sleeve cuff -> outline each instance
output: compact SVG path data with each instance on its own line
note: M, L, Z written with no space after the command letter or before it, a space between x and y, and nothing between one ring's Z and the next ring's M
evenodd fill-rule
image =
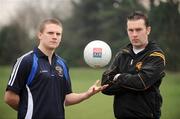
M114 82L117 81L118 77L122 74L116 74L113 79Z

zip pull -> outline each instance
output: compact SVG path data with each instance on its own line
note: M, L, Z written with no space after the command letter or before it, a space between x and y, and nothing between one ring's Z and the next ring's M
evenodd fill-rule
M133 63L133 59L131 59L130 65L134 64Z

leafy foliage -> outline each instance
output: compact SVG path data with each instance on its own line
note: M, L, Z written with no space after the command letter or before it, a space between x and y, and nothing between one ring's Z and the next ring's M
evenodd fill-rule
M149 14L150 21L152 28L150 39L156 40L160 44L164 51L166 55L167 65L167 70L180 71L180 55L177 54L180 50L179 43L180 45L180 28L179 30L180 22L180 14L178 10L179 5L179 1L175 0L169 0L165 2L160 2L160 5L155 5L153 0L149 0L150 4L150 9L147 11L140 3L143 1L137 0L80 0L76 2L72 0L73 10L71 16L65 19L61 10L62 9L61 2L54 3L54 7L45 9L48 12L44 12L41 5L41 2L38 2L39 9L31 4L28 8L26 3L21 11L17 12L17 18L11 21L13 22L7 26L3 27L0 31L0 58L0 64L9 64L21 54L31 47L34 41L29 39L34 38L34 30L40 20L48 17L52 17L60 19L62 17L64 29L63 38L60 47L57 51L63 58L67 60L68 64L72 66L86 66L83 57L83 51L87 43L93 40L102 40L108 43L112 49L114 55L121 48L125 46L129 42L126 31L126 18L129 13L135 10L140 10L145 12ZM38 17L32 17L34 16L40 16Z
M64 49L68 47L69 48L70 47L71 48L71 52L76 50L77 51L78 49L78 52L74 52L77 59L72 61L70 55L66 56L66 59L73 64L76 64L81 65L78 63L84 63L83 60L83 50L86 44L91 41L94 40L102 40L106 42L111 46L114 55L121 47L122 47L130 41L128 39L127 41L126 26L126 18L128 14L137 8L140 10L145 11L145 10L137 1L137 0L105 0L101 1L93 0L82 0L79 2L74 4L73 16L67 21L66 22L66 26L69 32L68 33L65 37L66 46L64 46Z
M180 28L179 30L180 22L180 14L178 11L178 3L174 3L171 1L166 3L161 2L159 6L155 7L152 8L149 14L152 26L152 39L153 39L157 40L164 50L164 51L166 55L167 64L167 68L170 70L174 70L175 71L180 70L180 55L178 55L178 53L180 50L179 43L180 45L180 39L179 41L180 35Z
M0 48L0 64L9 64L15 61L17 58L19 56L26 51L27 51L31 43L29 41L31 40L27 39L27 33L21 28L16 24L12 24L10 25L5 27L1 30L0 35L0 43L1 41Z

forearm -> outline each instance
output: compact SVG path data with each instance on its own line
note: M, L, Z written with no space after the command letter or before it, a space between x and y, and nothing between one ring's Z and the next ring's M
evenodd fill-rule
M67 95L66 94L65 102L66 107L67 106L79 103L89 98L91 96L87 93L89 92L86 92L82 93L71 93Z
M124 73L120 75L115 83L115 84L120 86L121 87L125 88L126 89L140 91L146 90L146 89L150 86L146 84L144 79L141 79L143 78L139 75L141 74L134 74ZM147 79L145 80L150 80L148 79Z
M153 85L157 82L160 82L161 80L164 76L165 75L164 70L165 66L163 60L160 59L162 58L149 58L149 61L148 59L146 64L145 62L144 64L140 70L136 73L132 74L128 73L123 73L118 77L117 82L120 85L125 88L128 88L134 90L134 89L138 91L138 90L142 91L147 89Z
M124 92L124 90L121 86L114 84L113 85L109 85L109 87L108 87L104 90L102 92L103 94L110 95L114 95L118 94L122 92Z
M65 104L66 106L76 104L82 102L84 100L85 100L99 92L105 89L105 87L106 89L108 85L99 86L99 82L101 81L97 80L94 85L91 86L86 92L82 93L71 93L66 95L65 100Z
M136 73L134 70L134 73L126 73L120 72L116 73L115 75L112 74L108 73L108 75L104 74L106 75L103 74L103 83L110 83L112 82L114 83L109 87L108 87L105 93L112 93L112 94L116 92L122 88L126 89L139 91L143 91L147 89L156 83L161 81L162 77L164 77L164 66L165 68L164 62L161 57L148 57L150 58L146 60L140 69ZM114 76L118 74L118 73L120 74L118 77L116 82L113 81L114 77Z
M107 84L109 85L106 89L102 91L103 94L110 95L116 95L116 94L124 91L122 87L115 82L113 81L114 77L118 74L119 75L121 74L117 71L117 67L115 65L111 65L113 66L109 66L111 67L103 73L102 78L101 85L105 85Z

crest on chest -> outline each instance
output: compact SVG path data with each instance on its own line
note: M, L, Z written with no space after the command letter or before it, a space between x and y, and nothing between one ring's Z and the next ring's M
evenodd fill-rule
M56 66L55 69L57 72L59 76L63 77L63 71L62 67L58 66Z
M141 70L142 66L142 63L144 62L137 62L135 66L137 71Z

